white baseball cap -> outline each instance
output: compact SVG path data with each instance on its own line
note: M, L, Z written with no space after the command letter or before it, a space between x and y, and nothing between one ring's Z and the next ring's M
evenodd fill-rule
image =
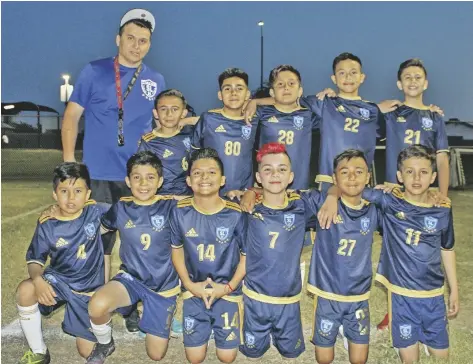
M153 15L148 11L144 9L132 9L127 12L122 18L120 23L120 27L121 27L126 23L132 20L139 19L145 20L150 22L151 24L151 32L153 32L155 28L155 19Z

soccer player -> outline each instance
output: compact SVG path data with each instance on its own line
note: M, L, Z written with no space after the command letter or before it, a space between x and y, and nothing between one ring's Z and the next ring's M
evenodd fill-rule
M17 306L20 318L20 325L30 348L19 361L20 364L50 364L51 358L43 338L41 327L41 315L48 315L65 304L65 314L61 329L68 334L76 337L76 343L79 354L85 358L90 354L96 340L90 329L87 308L90 297L96 289L104 284L104 258L103 247L99 228L101 215L108 210L108 206L98 204L89 199L91 193L89 172L85 165L74 162L64 162L55 167L53 181L53 196L58 206L55 217L46 216L39 219L34 236L26 254L26 259L30 278L21 282L16 292ZM49 256L50 264L44 267Z
M273 343L281 355L286 358L297 358L305 349L300 312L300 304L302 285L300 266L300 259L303 246L306 223L312 214L309 200L320 199L321 193L317 191L287 194L287 187L294 178L291 161L286 151L285 145L280 143L267 143L260 148L257 155L258 168L256 179L262 186L262 199L257 202L252 214L248 218L246 274L243 288L245 309L244 322L244 345L240 346L240 351L249 358L261 358L270 347L270 335L273 339Z
M433 112L423 102L423 95L428 86L427 71L421 60L417 59L409 59L399 65L397 86L404 93L405 99L404 104L392 112L385 114L386 124L386 182L393 184L398 184L397 175L397 157L402 150L410 145L421 144L436 150L436 163L438 171L438 179L439 189L443 196L447 196L449 183L449 169L448 140L443 119L437 112Z
M163 166L163 177L164 181L162 186L159 190L159 195L190 195L190 191L186 183L187 170L188 166L188 154L190 151L193 126L187 125L180 127L179 123L187 114L186 106L187 102L183 95L180 91L173 89L162 91L155 99L155 108L153 111L155 118L159 120L160 127L155 129L151 132L142 136L138 151L148 150L154 153L162 160Z
M237 204L223 199L219 195L220 187L225 184L223 164L215 150L210 148L203 148L193 152L190 159L187 183L193 189L194 197L179 201L172 213L171 222L172 260L181 280L183 289L184 344L187 360L192 363L199 363L205 360L208 340L213 329L216 347L216 354L219 360L226 363L233 362L236 358L241 337L242 304L241 287L240 283L245 273L245 236L247 228L246 218Z
M370 330L369 307L368 302L372 277L371 253L374 233L380 224L379 214L375 206L361 199L361 195L370 177L368 163L362 151L350 149L338 154L333 162L333 179L341 196L338 202L338 221L328 229L320 229L320 225L317 226L317 234L311 259L307 290L314 294L314 317L312 342L315 346L315 355L318 363L331 363L334 359L334 347L340 326L343 325L344 335L348 340L349 359L351 363L366 363L368 356L368 349ZM317 209L321 202L316 202Z
M146 335L146 348L148 356L154 360L161 360L167 352L171 321L175 310L176 297L180 291L178 277L171 260L169 216L171 208L175 203L170 196L160 196L155 194L163 182L161 160L149 150L135 153L128 161L126 183L131 190L132 197L125 197L115 204L111 208L102 218L102 227L106 230L118 230L121 238L120 255L121 263L120 270L114 278L94 294L89 305L89 312L92 331L98 342L87 360L88 364L101 364L115 350L111 325L111 312L125 312L129 306L142 300L144 311L138 326Z
M428 193L429 186L436 179L436 154L434 150L421 145L412 145L402 151L398 157L397 178L404 186L404 190L395 187L391 194L376 190L364 190L363 197L379 206L383 214L383 244L376 279L387 288L391 336L394 347L399 349L401 360L405 363L417 362L419 358L418 342L425 344L430 354L440 358L447 358L449 343L446 319L455 317L459 310L458 284L456 274L456 261L454 249L454 237L452 213L450 203L445 203L435 208ZM444 271L448 282L450 292L447 313L444 301Z
M257 122L252 122L249 126L245 123L242 111L243 106L250 97L250 92L248 88L248 74L237 68L229 68L219 75L218 79L219 85L218 98L223 102L223 108L211 110L202 114L196 125L192 141L193 147L197 149L206 147L215 149L222 160L226 173L225 185L221 190L222 195L232 191L240 191L253 186L253 152L257 126Z

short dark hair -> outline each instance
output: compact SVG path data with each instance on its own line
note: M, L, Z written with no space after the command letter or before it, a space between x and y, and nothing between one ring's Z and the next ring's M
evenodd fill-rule
M401 63L399 67L397 77L400 82L403 70L409 67L418 67L422 69L425 75L426 78L427 76L427 71L422 61L423 60L421 60L417 58L413 58L405 61Z
M345 60L352 60L360 64L360 68L362 67L362 63L360 58L355 55L351 54L353 53L344 52L334 58L332 66L333 72L334 75L335 73L337 64Z
M289 71L293 73L297 76L299 83L302 83L302 81L300 73L297 69L292 66L287 64L283 64L276 67L272 70L271 71L269 77L269 84L270 88L272 88L275 81L280 73L284 71Z
M224 81L229 78L233 77L237 77L241 79L245 82L246 86L248 86L249 78L248 74L242 70L238 68L227 68L218 76L219 88L220 89L221 89Z
M189 160L188 171L188 175L190 175L193 164L197 161L201 159L211 159L215 161L219 167L220 170L222 175L224 175L224 168L223 163L219 156L217 151L215 149L209 148L202 148L197 150L192 153Z
M181 99L183 103L184 108L187 108L187 102L183 94L179 90L175 89L168 89L161 92L157 95L155 99L154 104L155 110L157 107L158 101L162 98L168 96L173 96Z
M270 87L268 86L262 86L264 87L260 87L253 92L252 99L259 99L271 97L270 91Z
M54 192L59 184L59 183L63 182L68 179L70 179L74 181L78 179L83 179L85 182L88 189L90 189L91 184L89 171L86 165L81 163L75 162L63 162L56 166L53 173L53 186Z
M119 35L121 36L125 27L129 24L131 23L136 25L142 28L145 28L149 30L150 32L150 36L152 33L152 26L151 22L148 21L143 19L131 19L122 25L119 29Z
M334 158L333 165L334 174L338 166L343 160L347 160L348 161L354 158L359 158L363 159L369 170L368 162L365 155L361 150L353 149L348 149L339 154Z
M425 159L431 162L432 170L436 172L436 154L435 150L424 145L417 144L419 145L412 145L402 150L399 154L397 160L397 170L400 171L403 165L403 162L409 159L414 158L420 158Z
M154 168L157 172L157 174L161 177L163 176L162 172L163 168L161 161L157 155L150 151L141 151L132 155L128 160L126 165L127 171L127 176L130 177L133 167L140 165L149 165Z

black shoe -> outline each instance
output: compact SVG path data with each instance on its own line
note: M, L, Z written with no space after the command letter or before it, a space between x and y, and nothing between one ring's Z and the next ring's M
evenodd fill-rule
M105 344L96 343L91 353L87 359L86 364L103 364L105 361L106 357L107 357L113 353L115 349L113 337L112 338L110 342L111 343Z
M138 326L140 319L139 311L136 309L128 316L124 317L125 321L125 325L128 332L134 333L139 331L139 326Z

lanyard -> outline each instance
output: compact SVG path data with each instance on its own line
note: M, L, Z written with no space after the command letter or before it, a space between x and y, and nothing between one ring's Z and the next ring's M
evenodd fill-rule
M116 91L118 107L118 146L124 146L125 143L123 131L123 118L124 114L123 109L123 101L125 100L132 89L142 69L142 64L139 65L134 74L128 85L124 95L122 98L121 82L119 64L118 59L118 55L114 60L115 79Z

